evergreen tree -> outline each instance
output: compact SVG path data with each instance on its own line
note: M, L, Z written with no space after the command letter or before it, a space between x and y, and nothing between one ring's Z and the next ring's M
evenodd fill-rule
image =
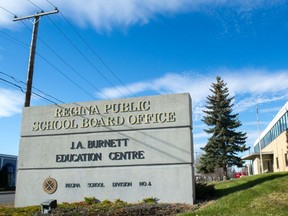
M210 91L213 93L207 97L207 104L205 107L206 109L202 111L206 114L202 120L208 127L208 129L203 130L207 133L211 135L205 147L201 148L204 152L200 159L200 163L198 170L203 173L209 173L213 172L217 168L223 168L224 176L228 179L227 169L233 165L242 166L243 162L238 155L239 152L243 152L249 149L245 146L246 138L246 133L241 132L237 132L236 129L242 125L238 118L238 114L232 114L233 110L232 107L235 105L231 102L235 97L229 97L229 92L226 86L227 85L219 76L216 78L217 82L216 83L212 83Z

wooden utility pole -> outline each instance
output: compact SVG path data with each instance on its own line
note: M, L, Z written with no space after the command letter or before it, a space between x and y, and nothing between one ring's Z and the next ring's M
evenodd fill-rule
M34 65L36 50L36 45L38 32L38 28L41 15L42 16L58 13L59 11L56 7L55 10L47 12L45 12L41 11L40 13L36 13L36 14L23 17L20 18L16 17L12 20L14 21L18 21L26 19L34 18L33 28L31 42L30 49L30 53L28 67L27 79L26 86L26 93L25 98L24 107L29 107L30 105L32 89L33 76L34 70Z

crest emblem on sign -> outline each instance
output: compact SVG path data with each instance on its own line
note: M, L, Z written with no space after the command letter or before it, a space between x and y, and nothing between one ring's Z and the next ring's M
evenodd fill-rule
M43 189L46 193L50 194L54 194L52 193L56 192L57 188L58 185L56 180L54 178L50 178L50 177L46 179L45 179L43 183Z

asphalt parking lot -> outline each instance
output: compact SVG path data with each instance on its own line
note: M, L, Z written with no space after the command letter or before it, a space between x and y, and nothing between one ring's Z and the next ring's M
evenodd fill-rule
M15 192L0 192L0 206L3 205L1 206L6 205L14 205L15 197Z

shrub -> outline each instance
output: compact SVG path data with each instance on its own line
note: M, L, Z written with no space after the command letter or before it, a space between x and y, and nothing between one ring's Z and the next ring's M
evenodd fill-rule
M118 205L118 204L123 205L123 204L127 204L127 202L125 202L120 199L117 199L113 202Z
M199 182L196 182L195 187L196 199L208 199L214 196L215 194L215 190L214 185L210 185L205 182L201 181L197 181Z
M104 205L109 206L113 204L113 202L109 201L111 200L106 199L104 200L99 204L106 206Z
M149 198L145 198L141 201L144 203L149 204L154 204L158 203L159 199L157 198L151 197L147 197Z
M97 199L94 197L84 197L84 200L86 204L91 205L97 203Z

